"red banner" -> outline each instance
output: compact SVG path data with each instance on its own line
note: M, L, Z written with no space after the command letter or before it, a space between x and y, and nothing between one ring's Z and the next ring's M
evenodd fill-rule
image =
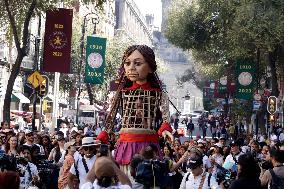
M45 27L44 46L44 52L43 71L50 72L70 73L71 57L71 47L72 27L73 9L59 9L57 10L48 10L46 13L46 23Z

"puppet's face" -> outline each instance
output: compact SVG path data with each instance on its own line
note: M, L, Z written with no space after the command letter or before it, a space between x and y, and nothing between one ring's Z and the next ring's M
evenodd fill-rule
M150 73L152 73L152 71L149 65L145 60L142 54L137 50L136 50L125 60L124 65L125 72L128 79L141 85L147 82L147 75Z

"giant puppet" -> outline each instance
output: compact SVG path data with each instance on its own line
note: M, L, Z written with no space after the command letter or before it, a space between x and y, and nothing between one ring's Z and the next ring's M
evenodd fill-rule
M168 100L167 96L162 91L157 74L156 75L157 66L154 53L152 49L145 45L135 45L128 47L124 54L122 60L124 70L120 80L119 86L113 101L110 113L107 117L106 121L108 129L112 128L112 121L118 110L122 116L122 127L119 134L119 139L117 145L117 149L115 153L115 160L121 165L128 165L134 155L140 152L145 147L151 143L159 147L158 139L158 135L165 137L168 136L173 140L171 132L173 131L168 121L169 119Z

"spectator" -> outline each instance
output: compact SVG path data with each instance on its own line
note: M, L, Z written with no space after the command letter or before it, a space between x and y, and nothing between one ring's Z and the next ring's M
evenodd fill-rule
M191 139L192 139L192 134L194 130L194 124L192 123L192 119L190 119L188 123L186 125L188 134Z
M213 165L213 169L212 173L216 178L217 174L217 164L221 166L222 166L224 161L222 148L221 144L218 143L213 147L214 149L213 155L209 157L209 159L212 165Z
M211 176L211 174L207 172L202 168L203 164L202 157L202 152L198 149L194 147L190 149L190 156L188 162L188 166L190 170L189 172L188 172L184 175L179 189L190 189L194 186L198 186L198 188L207 189L211 188L212 189L219 189L218 183L217 183L215 178Z
M19 155L18 152L18 144L17 137L15 136L10 137L7 141L6 146L5 145L6 150L5 150L7 155L13 156L17 156Z
M238 178L230 185L229 189L242 189L246 188L261 189L261 186L259 178L260 173L260 169L257 163L254 158L254 157L249 154L243 154L239 156L238 161Z
M72 189L73 189L73 180L75 180L77 176L78 180L79 179L80 187L80 189L85 182L87 177L87 174L92 167L97 157L96 156L98 150L96 149L99 147L100 143L98 140L94 140L94 138L92 137L85 137L84 139L83 137L81 149L83 150L84 157L83 157L76 159L71 168L69 173L68 186ZM87 180L92 182L94 181L94 177L90 178ZM95 176L93 175L91 174L91 176Z
M58 182L58 187L59 189L63 189L67 187L68 182L68 178L69 172L71 167L74 162L74 153L76 152L75 141L73 141L65 143L64 148L66 150L65 154L66 154L64 158L64 163L62 169L62 171L59 177Z
M4 172L0 172L0 189L8 189L6 188L15 189L19 189L20 185L20 178L18 173L16 172L11 171L8 171Z
M272 184L273 176L276 180L277 178L277 177L283 180L284 174L284 165L283 167L284 159L284 152L283 150L271 149L269 153L270 155L270 159L272 163L274 168L272 169L266 170L265 173L263 169L262 168L262 173L260 178L262 187L263 186L267 186L268 185L271 189L273 182Z
M34 184L38 184L39 179L37 167L32 163L31 162L31 149L29 146L23 145L24 146L20 147L20 157L24 158L22 161L18 162L17 168L19 169L20 173L20 189L24 189L28 187L33 182Z
M82 189L103 189L101 188L110 189L131 189L131 185L132 186L131 182L125 173L122 172L119 168L112 160L107 157L99 157L95 162L94 167L93 165L92 170L88 173L92 176L89 177L94 177L93 174L94 174L96 178L93 184L90 182L86 182L82 187Z

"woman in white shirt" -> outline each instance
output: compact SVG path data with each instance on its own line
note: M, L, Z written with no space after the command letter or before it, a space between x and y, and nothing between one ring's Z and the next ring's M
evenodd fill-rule
M210 161L213 166L212 176L213 175L215 178L217 174L217 164L221 166L222 166L224 162L223 153L222 145L220 143L217 143L214 145L214 149L213 153L209 158Z

